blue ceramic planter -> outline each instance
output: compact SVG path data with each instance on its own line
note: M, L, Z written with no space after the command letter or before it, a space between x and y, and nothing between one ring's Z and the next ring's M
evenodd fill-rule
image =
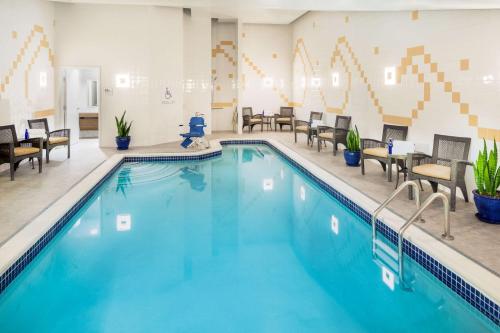
M129 148L130 140L130 136L124 137L118 137L117 135L116 139L117 149L120 150L126 150Z
M344 150L344 158L348 166L355 166L353 167L359 166L360 158L360 153L359 151L355 152L347 151L349 150Z
M478 212L476 215L481 221L494 224L500 224L500 197L493 197L480 195L475 189L473 192L474 197L474 201L476 205Z

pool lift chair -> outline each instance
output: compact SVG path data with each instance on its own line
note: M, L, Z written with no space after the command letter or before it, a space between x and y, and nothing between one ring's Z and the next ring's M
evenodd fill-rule
M181 146L186 149L189 147L199 147L207 149L209 146L208 142L205 138L204 127L207 126L204 121L202 114L196 113L196 115L190 119L189 126L189 132L179 134L185 139L181 142ZM184 126L183 124L179 126Z

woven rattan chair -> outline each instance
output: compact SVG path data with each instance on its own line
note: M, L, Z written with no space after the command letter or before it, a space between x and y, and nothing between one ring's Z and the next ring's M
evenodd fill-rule
M39 173L43 172L42 171L43 145L43 138L36 138L18 141L14 125L8 125L6 126L0 126L0 164L9 163L10 165L10 175L12 182L14 179L14 173L17 169L21 161L28 158L28 159L37 158L39 167Z
M351 121L351 116L336 116L335 127L325 126L318 126L317 131L318 148L318 152L320 152L322 143L329 142L333 143L333 155L335 156L337 152L339 142L346 146L347 142L347 135L350 127Z
M263 116L262 114L258 114L254 115L251 107L243 107L242 110L243 122L243 126L242 128L248 127L249 132L253 131L252 130L255 125L260 125L261 127L261 131L263 131Z
M43 147L46 151L46 162L49 163L49 157L50 151L56 147L61 146L67 146L67 157L70 158L70 129L61 129L50 132L48 126L48 122L46 118L39 119L28 120L28 122L30 129L43 129L46 133L46 137L43 142Z
M275 132L277 129L278 124L280 126L280 130L281 132L283 126L290 126L290 131L293 131L293 122L294 114L293 107L280 107L280 112L281 113L273 115L275 116Z
M307 135L307 139L308 143L309 144L312 139L311 126L313 120L321 120L322 118L323 113L321 112L317 112L311 111L309 119L309 121L299 120L295 120L294 125L294 129L295 143L297 143L297 134L302 133Z
M381 165L385 173L388 164L389 166L387 143L389 139L404 141L406 140L408 132L408 126L400 126L384 124L383 128L382 139L381 141L373 139L361 138L361 172L363 176L365 173L365 160L369 159L373 159L378 161ZM404 166L398 165L399 168Z
M424 154L418 153L408 155L408 178L411 180L425 180L429 181L434 192L436 192L439 184L450 188L450 209L455 212L456 204L456 187L460 188L466 202L468 202L468 193L466 187L465 178L466 166L473 164L467 160L471 142L471 138L440 135L436 134L434 137L433 150L432 156ZM409 198L413 200L413 193L409 193Z

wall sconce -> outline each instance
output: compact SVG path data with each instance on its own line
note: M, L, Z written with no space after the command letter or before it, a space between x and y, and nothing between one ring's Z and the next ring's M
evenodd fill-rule
M115 84L117 88L129 88L130 86L130 74L128 73L122 73L120 74L116 74L115 80Z
M274 184L273 179L271 178L267 179L263 179L263 190L265 191L269 191L273 190Z
M393 66L389 67L387 67L385 68L384 77L384 81L386 85L394 85L396 82L396 68Z
M494 76L490 74L488 75L484 75L482 79L484 84L491 84L494 80Z
M265 77L263 80L263 86L266 88L272 88L274 83L274 81L272 77Z
M331 228L332 232L338 235L339 231L339 222L336 216L334 215L332 215L331 218Z
M131 218L130 214L120 214L116 216L116 230L121 232L125 231L129 231L131 228Z
M338 87L340 84L340 77L338 72L333 72L332 75L332 86L334 87Z
M40 72L39 81L40 87L45 88L47 85L48 80L47 76L47 72Z
M321 78L312 78L311 81L311 86L314 88L319 88L321 85Z

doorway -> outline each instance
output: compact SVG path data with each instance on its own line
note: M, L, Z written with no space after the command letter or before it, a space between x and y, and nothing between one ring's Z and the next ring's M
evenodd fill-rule
M77 143L81 140L95 139L99 138L100 89L100 68L96 67L64 67L61 74L62 102L64 128L69 128L71 131L71 144Z

